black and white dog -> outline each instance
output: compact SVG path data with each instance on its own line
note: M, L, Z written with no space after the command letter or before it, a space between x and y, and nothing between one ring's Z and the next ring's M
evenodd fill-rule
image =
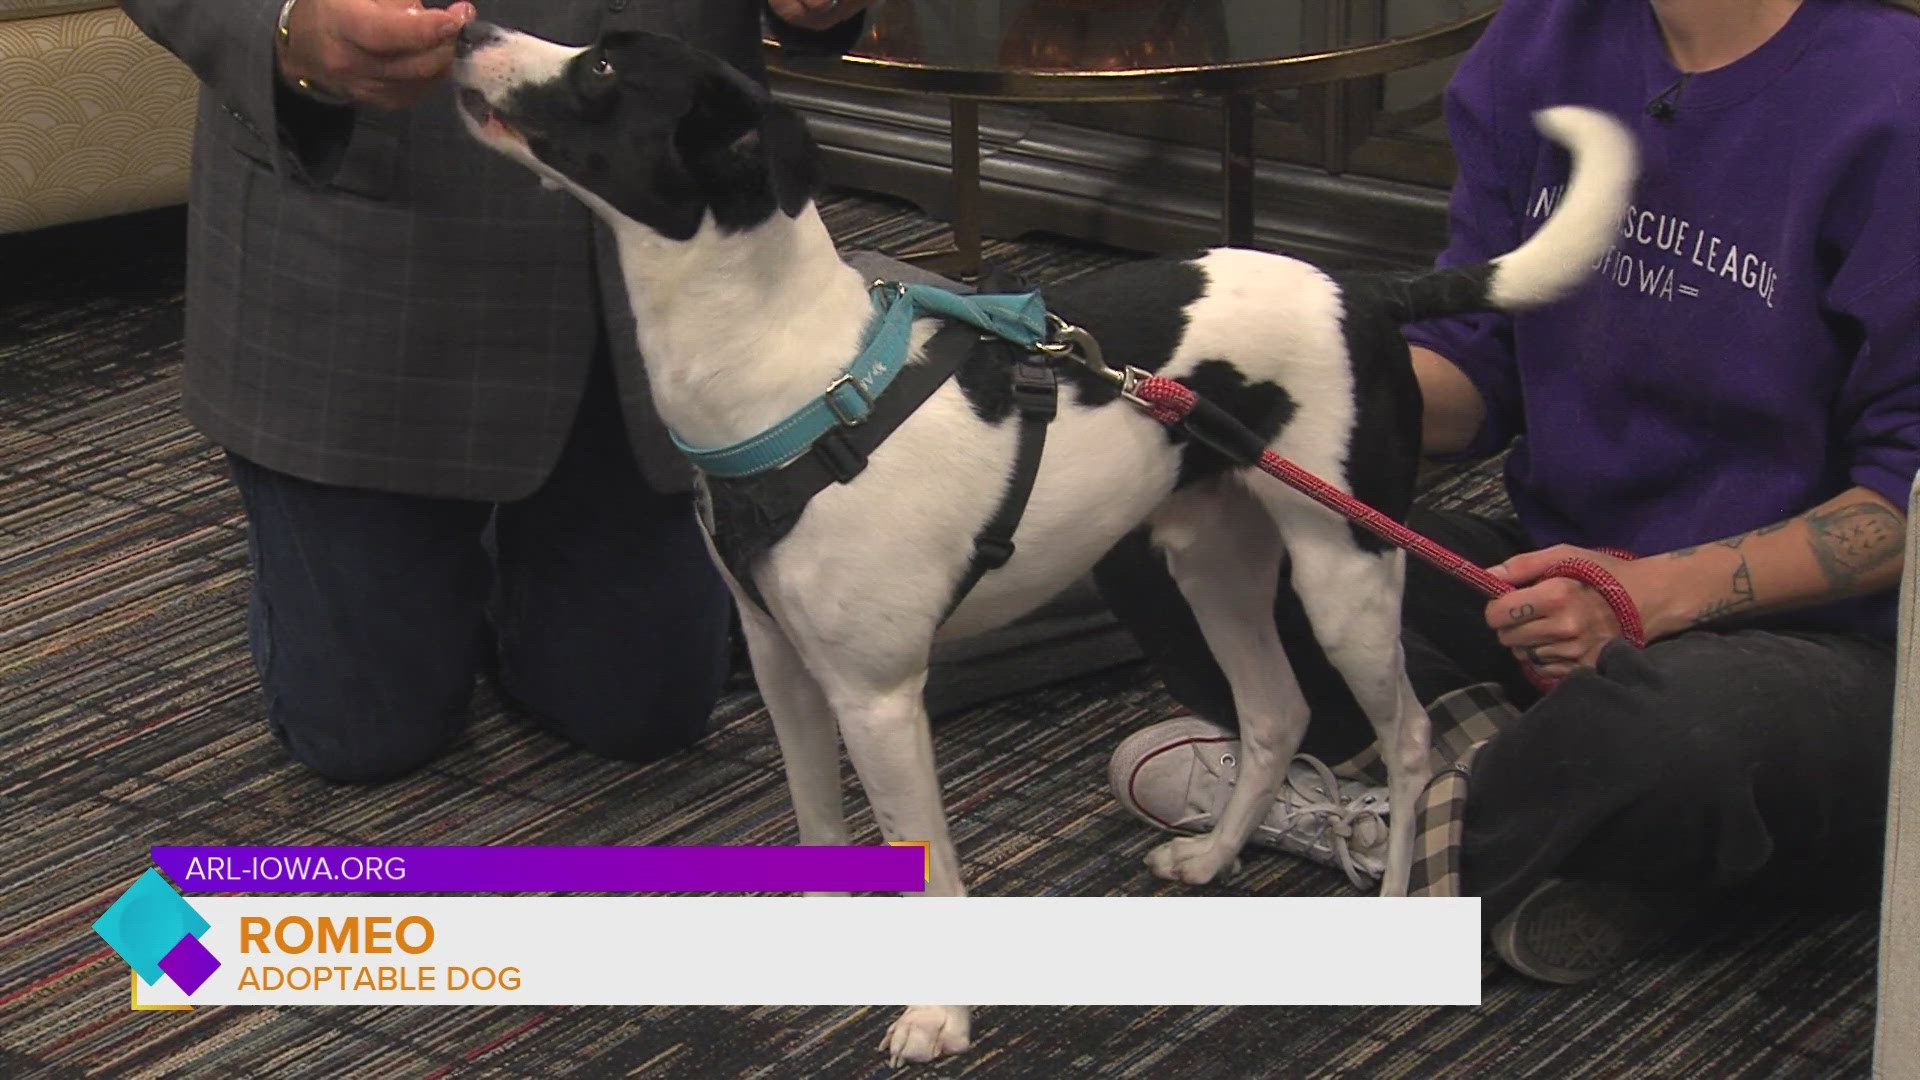
M886 838L931 842L931 895L964 894L942 806L922 690L934 636L972 634L1019 617L1086 572L1125 532L1147 523L1232 688L1245 746L1237 784L1212 833L1162 843L1147 860L1159 877L1204 884L1231 864L1274 797L1307 723L1307 708L1277 636L1270 604L1287 566L1321 644L1372 721L1390 777L1391 837L1383 893L1404 894L1412 855L1411 809L1428 778L1428 719L1405 679L1398 629L1405 557L1276 481L1232 466L1218 453L1177 439L1099 379L1068 380L1010 562L986 577L944 624L940 621L982 524L997 511L1017 450L1005 385L961 371L897 429L851 482L830 485L751 567L752 593L733 578L755 670L781 747L803 844L845 844L836 725ZM475 22L464 30L455 69L461 109L474 136L587 203L614 231L655 403L664 421L685 443L721 447L757 434L823 393L858 351L873 310L866 280L841 260L813 204L817 155L801 118L722 62L662 36L620 32L578 48ZM1572 152L1575 172L1554 216L1517 250L1480 268L1413 274L1331 274L1294 259L1247 250L1217 249L1190 259L1130 264L1047 289L1048 307L1102 342L1108 358L1184 382L1234 415L1282 455L1397 518L1410 507L1422 406L1399 326L1432 315L1542 305L1580 285L1612 241L1636 173L1634 146L1624 128L1594 111L1558 107L1537 116L1541 129ZM893 1060L927 1060L969 1045L966 1006L912 1006L891 1026L883 1045ZM915 356L937 325L922 319L911 336Z

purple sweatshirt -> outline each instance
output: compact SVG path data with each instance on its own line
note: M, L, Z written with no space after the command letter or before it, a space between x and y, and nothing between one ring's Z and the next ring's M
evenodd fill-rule
M1599 107L1625 120L1639 137L1643 174L1613 248L1594 268L1594 281L1568 300L1525 315L1458 318L1409 327L1408 338L1455 361L1479 388L1489 414L1472 452L1485 455L1516 438L1506 477L1520 520L1536 544L1608 545L1646 555L1711 541L1795 516L1855 484L1871 488L1903 510L1920 455L1920 16L1866 0L1806 0L1774 38L1732 65L1683 78L1670 62L1646 0L1508 0L1452 79L1446 114L1459 165L1444 265L1484 261L1514 248L1544 220L1567 179L1567 157L1532 129L1530 111L1564 102ZM1893 635L1892 591L1772 618L1765 624ZM1648 114L1657 99L1673 106L1664 119Z

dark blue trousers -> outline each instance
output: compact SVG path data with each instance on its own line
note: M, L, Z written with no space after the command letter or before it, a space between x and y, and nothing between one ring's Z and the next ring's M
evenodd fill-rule
M295 758L333 780L371 783L404 775L436 758L456 741L468 721L475 676L494 661L501 689L540 725L592 752L621 760L649 761L702 736L728 668L729 597L706 553L688 494L662 495L650 490L633 463L605 361L598 363L570 438L546 483L527 499L498 504L319 485L228 455L248 518L252 587L248 628L271 730Z

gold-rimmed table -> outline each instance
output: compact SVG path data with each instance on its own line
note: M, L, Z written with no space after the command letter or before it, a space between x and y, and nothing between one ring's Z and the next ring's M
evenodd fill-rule
M864 36L842 57L789 54L768 41L769 68L800 79L868 89L945 97L949 100L954 248L913 254L916 261L965 276L977 272L980 260L979 102L1132 102L1202 97L1219 99L1222 115L1221 239L1226 245L1245 246L1252 242L1255 98L1257 94L1380 76L1455 55L1475 41L1493 12L1494 0L888 0L873 11Z

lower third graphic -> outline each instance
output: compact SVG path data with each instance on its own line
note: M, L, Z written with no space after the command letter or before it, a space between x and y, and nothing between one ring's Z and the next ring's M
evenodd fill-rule
M93 930L131 966L139 979L152 986L165 974L188 995L193 994L220 966L220 962L199 940L210 925L156 869L148 869L93 925Z

